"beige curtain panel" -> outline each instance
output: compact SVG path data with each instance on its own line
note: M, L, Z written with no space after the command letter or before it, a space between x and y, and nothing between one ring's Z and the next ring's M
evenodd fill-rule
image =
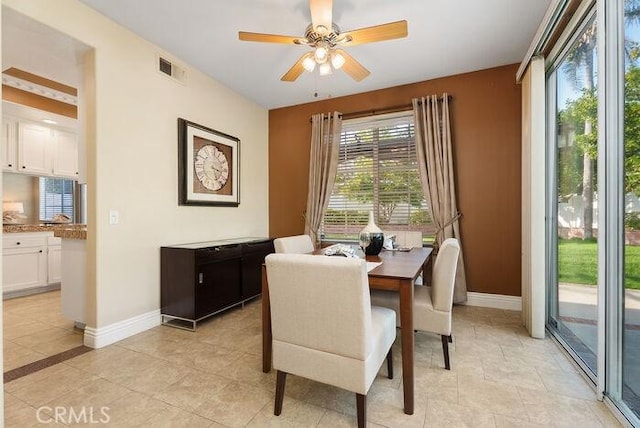
M312 131L310 155L308 195L305 217L305 233L311 237L317 248L319 240L318 232L325 212L327 208L334 184L337 170L342 119L340 113L336 112L332 114L316 114L312 116Z
M434 223L437 229L436 236L436 249L446 238L456 238L462 244L459 229L459 221L460 214L457 209L455 187L455 173L450 129L448 95L446 92L440 101L437 95L412 99L416 140L416 148L421 182L425 197L429 205ZM464 268L463 253L461 249L459 257L454 294L454 303L463 303L467 301L466 277Z

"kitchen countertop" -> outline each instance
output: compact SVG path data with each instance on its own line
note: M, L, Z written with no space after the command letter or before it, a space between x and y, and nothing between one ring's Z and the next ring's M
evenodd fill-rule
M86 224L19 224L17 225L3 225L3 233L39 232L53 232L55 236L70 239L86 239Z

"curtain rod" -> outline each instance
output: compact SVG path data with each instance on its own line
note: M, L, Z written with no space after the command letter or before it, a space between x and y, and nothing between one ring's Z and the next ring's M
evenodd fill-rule
M345 113L340 114L342 119L351 119L369 116L398 112L407 110L411 110L414 106L411 104L406 104L402 105L398 105L384 108L380 109L375 109L367 110ZM452 100L452 96L448 95L447 99L450 101ZM444 97L439 97L438 100L442 101ZM421 100L417 103L421 106ZM309 120L311 123L311 118Z

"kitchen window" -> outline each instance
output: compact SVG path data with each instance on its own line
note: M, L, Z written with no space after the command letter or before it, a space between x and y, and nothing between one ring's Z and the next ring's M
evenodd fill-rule
M417 162L413 119L413 115L410 111L385 115L380 115L343 121L340 144L339 161L335 183L327 210L324 216L320 231L323 240L357 240L359 233L367 223L369 211L373 210L377 225L384 230L421 230L426 242L433 241L435 233L429 209L423 195Z
M39 180L39 217L40 221L51 221L56 214L65 214L69 216L72 222L74 221L74 181L65 179L42 177Z

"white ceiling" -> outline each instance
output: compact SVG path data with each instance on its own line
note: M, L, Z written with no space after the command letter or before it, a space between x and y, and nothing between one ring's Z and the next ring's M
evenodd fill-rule
M238 31L245 31L302 36L310 20L308 0L187 0L80 0L160 47L178 60L196 68L262 106L269 109L373 90L503 65L521 61L551 0L334 0L333 20L344 31L406 19L409 34L407 38L350 47L347 51L372 72L362 82L355 82L343 72L337 71L333 75L321 77L316 73L305 73L295 82L283 82L279 79L309 47L238 41Z

